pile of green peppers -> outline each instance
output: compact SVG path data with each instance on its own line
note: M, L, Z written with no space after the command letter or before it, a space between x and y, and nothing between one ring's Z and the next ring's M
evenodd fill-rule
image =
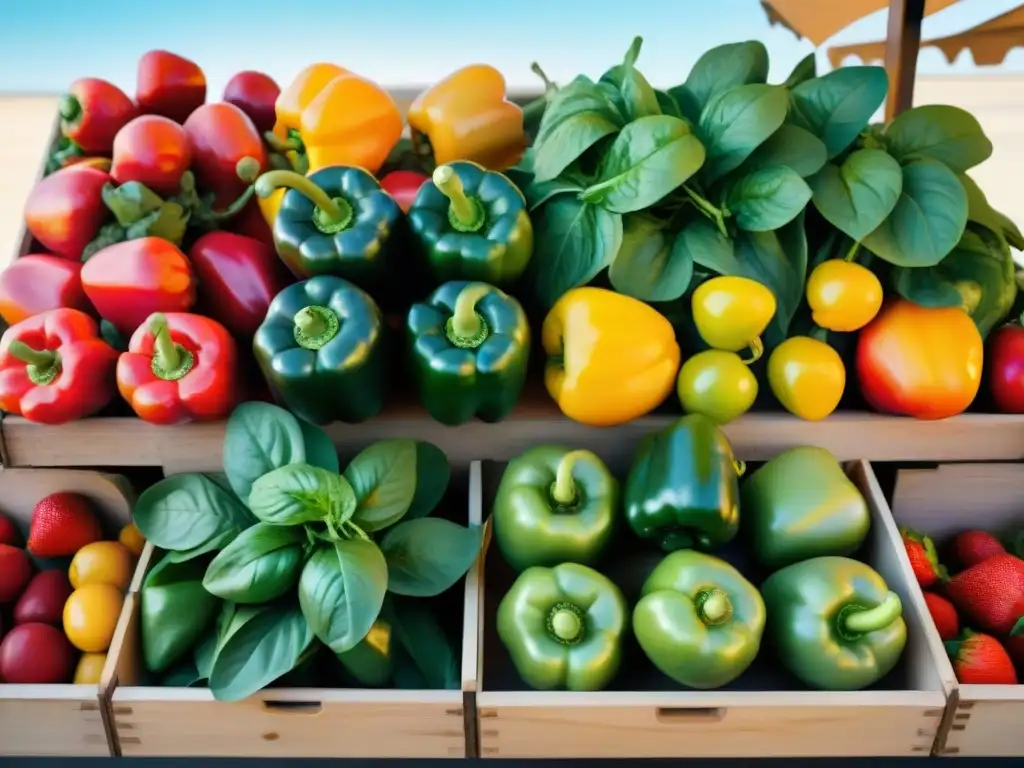
M807 687L830 690L858 690L876 683L896 667L907 641L900 600L872 568L853 558L869 534L871 517L864 497L829 451L806 446L785 451L740 481L745 469L722 430L707 417L693 413L641 441L623 485L595 453L563 446L539 445L507 464L494 498L492 517L495 543L504 561L518 574L497 611L497 633L522 681L538 690L598 691L611 684L620 670L629 630L652 665L680 685L695 689L717 689L740 678L767 645L780 664ZM647 576L631 610L621 587L606 575L608 562L623 555L622 526L632 532L635 542L662 550L663 557ZM721 555L721 549L735 541L745 545L762 581L759 588Z

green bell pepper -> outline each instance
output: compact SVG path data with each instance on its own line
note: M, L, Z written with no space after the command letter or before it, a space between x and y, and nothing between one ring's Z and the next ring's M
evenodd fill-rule
M845 556L853 554L863 543L870 529L870 513L865 499L855 484L847 477L837 459L825 449L814 447L798 447L783 452L759 468L746 479L741 489L741 507L743 511L743 530L756 560L764 568L775 569L803 560L826 555Z
M617 586L607 578L589 567L565 562L552 568L532 567L521 573L498 607L497 620L498 634L520 676L526 684L537 690L567 689L573 691L594 691L604 689L617 674L621 661L623 636L628 616L625 598Z
M393 233L401 218L401 208L368 171L357 167L333 166L316 171L307 177L289 170L273 170L260 176L255 185L256 194L266 199L282 188L286 188L273 228L273 237L279 256L294 274L301 278L319 275L331 275L342 277L368 289L379 286L387 273L395 239Z
M505 470L494 501L492 514L495 540L506 562L518 572L533 566L551 567L564 562L592 565L603 555L611 541L615 526L620 496L619 484L601 460L590 451L570 449L554 445L542 445L530 449L510 462Z
M518 188L503 174L487 170L473 162L459 161L436 168L432 180L422 186L407 214L414 238L423 259L438 282L453 280L477 280L508 288L525 271L533 252L533 227L527 211L525 198Z
M682 550L667 554L646 580L632 618L634 634L646 655L659 670L680 684L699 689L718 688L731 682L742 674L757 657L766 620L765 604L757 589L730 564L714 556L691 550Z
M253 349L256 360L276 399L302 418L314 424L325 424L335 420L356 423L376 415L383 407L386 363L384 345L384 329L381 312L370 296L352 283L338 277L318 276L285 288L272 301L265 319L254 336Z
M764 582L761 589L768 613L767 636L776 648L782 664L795 676L811 687L826 690L859 690L875 683L891 671L899 660L907 639L900 598L888 588L882 577L866 564L845 557L825 556L796 563L777 571Z
M744 465L735 459L727 437L711 419L699 414L691 414L681 418L666 428L642 439L627 479L625 491L625 508L627 523L641 539L655 541L666 551L690 548L709 550L733 540L739 529L739 478Z
M191 651L217 616L222 602L203 588L203 577L210 558L200 558L178 563L167 553L161 560L153 566L144 579L140 592L140 629L142 654L145 667L149 672L157 674L164 672Z
M423 404L433 418L449 427L465 423L475 416L489 423L503 420L515 407L526 379L530 348L530 331L525 313L519 303L496 287L483 283L454 281L443 284L422 303L413 304L407 316L407 335L412 372Z

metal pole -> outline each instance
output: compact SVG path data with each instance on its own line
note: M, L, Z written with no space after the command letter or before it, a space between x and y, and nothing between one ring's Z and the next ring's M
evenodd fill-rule
M889 92L885 107L887 122L913 105L913 93L917 62L921 38L921 30L926 0L891 0L888 13L885 65L889 81Z

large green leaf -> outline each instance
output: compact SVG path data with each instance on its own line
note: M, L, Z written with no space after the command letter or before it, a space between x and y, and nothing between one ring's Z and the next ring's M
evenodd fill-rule
M894 157L902 163L920 159L932 159L942 163L955 172L964 172L988 159L992 153L992 145L976 118L965 110L950 105L923 105L911 109L898 116L886 129L885 134L889 150Z
M742 229L749 231L770 231L780 228L791 221L802 212L811 198L811 190L801 176L793 170L784 166L768 166L736 180L729 188L726 200L728 209L735 218L736 224Z
M548 181L558 176L598 141L618 131L625 123L625 119L600 86L581 76L553 95L545 111L539 131L533 147L533 170L536 181Z
M692 253L686 247L675 245L680 240L667 231L663 222L644 213L635 213L625 216L622 244L609 269L609 280L617 292L645 301L670 301L683 295L689 287L693 272Z
M719 275L728 275L737 276L742 275L742 267L736 257L732 241L704 216L697 216L690 221L680 230L672 247L686 251L695 265Z
M769 68L769 59L767 50L761 41L747 41L717 46L703 53L691 70L684 84L670 89L669 93L679 104L684 115L693 123L697 123L705 106L716 95L734 86L766 82Z
M899 165L886 151L875 149L864 149L853 152L839 166L828 162L820 172L809 180L815 206L827 221L858 243L882 224L896 206L902 189L903 175Z
M285 409L268 403L248 402L240 405L234 410L228 420L223 449L223 463L225 472L232 488L240 499L247 500L254 481L268 472L292 463L306 461L304 435L297 418Z
M410 439L392 439L379 441L371 445L358 454L345 469L344 477L354 490L357 504L352 520L365 531L372 532L384 529L401 519L410 508L415 496L417 481L417 443Z
M737 168L781 126L786 116L789 101L784 87L762 84L750 84L732 87L714 96L705 107L700 118L701 135L707 143L705 164L700 175L706 184L710 184Z
M827 159L827 152L823 142L806 130L785 122L764 143L760 145L740 167L738 173L746 174L769 166L787 166L804 178L809 177L821 170Z
M834 158L845 150L867 126L871 118L884 102L888 88L888 80L884 69L876 66L851 66L834 70L821 77L806 80L793 88L790 95L790 121L817 136L826 146L829 158Z

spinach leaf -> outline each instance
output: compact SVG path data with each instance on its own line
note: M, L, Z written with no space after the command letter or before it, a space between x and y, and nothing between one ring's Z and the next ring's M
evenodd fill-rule
M217 614L220 601L203 588L202 581L206 561L194 560L176 564L165 557L149 571L140 588L140 629L143 660L147 670L157 674L165 671L192 649Z
M842 153L867 126L871 118L884 102L889 86L884 68L874 66L850 66L834 70L821 77L808 80L794 87L790 94L790 121L814 134L825 144L830 159Z
M372 542L360 539L336 541L333 546L318 549L306 563L299 580L298 595L302 612L314 635L336 654L349 650L365 637L377 619L388 587L388 566L380 549Z
M162 677L160 682L163 687L191 687L196 686L205 679L200 674L193 659L189 658L184 658L166 673Z
M240 502L211 480L200 474L181 474L168 477L152 486L140 495L133 510L133 520L145 538L159 548L169 550L187 550L203 546L215 538L234 535L256 522Z
M349 674L361 685L369 687L384 687L391 682L394 660L395 642L392 637L393 629L390 623L379 618L373 625L367 635L349 650L335 654L338 660Z
M482 526L465 527L440 518L421 518L402 522L388 531L381 542L381 549L387 564L387 588L391 593L419 597L428 597L437 595L449 588L468 571L478 556L482 542Z
M584 78L578 78L553 96L544 115L538 135L533 145L534 153L533 169L535 181L547 181L555 178L592 146L603 138L617 132L625 123L624 118L600 86Z
M812 190L815 207L828 222L858 243L881 225L897 205L903 185L903 173L898 163L885 151L878 149L863 149L852 152L840 166L829 163L809 181Z
M458 690L461 684L459 664L454 648L430 608L421 601L389 597L388 614L392 624L392 629L401 647L415 664L423 683L420 687L435 690Z
M768 231L778 229L791 221L801 213L811 198L811 191L806 182L793 170L784 166L768 166L738 179L729 186L726 203L738 226L746 231Z
M655 90L655 95L662 114L685 119L684 115L681 108L673 96L667 92L659 90Z
M900 197L893 211L885 221L862 241L869 250L884 260L897 266L914 267L925 267L937 265L958 243L965 230L967 218L967 196L957 176L944 165L934 160L923 159L911 162L902 168L903 183Z
M766 82L769 69L769 57L765 47L759 40L719 45L707 51L698 59L683 85L669 89L669 93L679 104L684 115L693 123L697 123L705 107L713 97L735 86Z
M242 533L215 557L207 568L202 583L207 591L225 600L243 604L263 603L271 601L286 593L297 583L303 563L303 544L307 541L302 527L258 523Z
M434 444L423 441L416 441L416 486L413 498L408 510L404 516L406 520L423 517L431 514L444 497L447 491L451 475L451 467L445 453Z
M661 221L643 213L632 213L624 218L623 242L609 269L609 280L617 292L645 301L669 301L681 297L689 287L693 272L692 253L684 247L676 247L674 240Z
M1010 245L1018 250L1024 250L1024 235L1014 222L1002 213L993 209L995 215L1000 221L1002 225L1002 233Z
M889 151L902 165L917 159L931 159L943 163L952 171L961 173L985 161L991 156L993 147L976 118L964 110L957 107L945 105L925 105L913 108L896 117L885 131Z
M706 184L710 184L737 168L766 140L782 125L786 117L788 102L786 90L782 87L762 84L751 84L732 87L714 96L707 104L700 116L700 131L707 144L707 158L701 174Z
M530 289L533 299L546 311L568 290L588 283L610 264L621 245L623 233L622 217L597 206L586 204L571 195L560 195L545 202L532 216L535 235L535 249L528 268L525 283Z
M719 275L728 275L737 276L742 275L742 268L734 253L733 242L706 218L702 216L693 219L682 228L673 244L673 249L686 250L695 265Z
M814 52L811 52L798 62L784 83L787 88L792 89L802 83L815 78L817 74L816 65L816 56Z
M629 124L620 132L603 158L596 183L582 192L579 198L587 203L597 204L614 213L628 213L649 207L686 182L702 165L705 155L703 147L686 122L677 118L661 115L640 118Z
M1019 250L1024 250L1024 236L1013 222L1007 217L992 207L984 193L973 179L966 173L960 173L958 177L964 189L968 202L968 221L976 223L1003 237L1009 245Z
M785 166L790 168L802 177L807 178L818 172L826 162L827 154L824 144L816 137L803 129L788 123L784 123L756 149L738 169L737 173L745 175L770 166Z
M299 419L300 428L302 432L305 452L305 462L311 465L335 474L340 473L340 466L337 452L327 433L320 427Z
M524 191L528 207L531 212L542 205L554 196L566 194L578 195L586 187L586 182L579 183L575 178L566 178L566 173L558 178L542 182L535 182L529 185Z
M301 611L293 604L267 606L235 632L217 653L209 681L210 689L215 699L222 701L240 701L256 693L295 668L306 650L314 642L313 634Z
M302 462L306 460L303 432L296 417L280 407L265 403L247 402L235 408L228 420L223 449L224 469L232 488L240 500L248 500L252 485L256 479L269 472L292 463Z
M661 110L655 90L641 73L635 67L642 45L642 37L635 37L622 62L623 63L611 69L602 76L601 81L613 85L620 93L625 118L629 121L648 116L661 114Z
M345 477L305 463L295 463L276 469L257 479L253 484L249 499L249 506L253 514L262 522L278 526L297 526L305 523L325 521L336 527L350 519L356 510L356 493Z
M410 439L393 439L379 441L360 452L349 464L344 474L355 493L357 505L352 519L365 531L372 532L384 529L401 519L412 505L417 487L417 446L415 441Z
M777 306L776 312L764 335L764 341L767 348L773 348L787 338L789 327L803 298L808 256L806 238L803 227L803 215L776 232L740 232L735 239L736 254L741 266L742 274L763 284L775 295Z
M195 646L193 654L193 661L198 674L201 680L208 680L213 664L218 644L218 629L216 624L212 629L208 629L201 641ZM227 608L233 610L233 605L229 603L222 603L222 609ZM218 617L217 625L220 621L220 615Z
M393 664L392 681L395 688L401 690L427 690L431 687L411 656L400 644L393 648Z

